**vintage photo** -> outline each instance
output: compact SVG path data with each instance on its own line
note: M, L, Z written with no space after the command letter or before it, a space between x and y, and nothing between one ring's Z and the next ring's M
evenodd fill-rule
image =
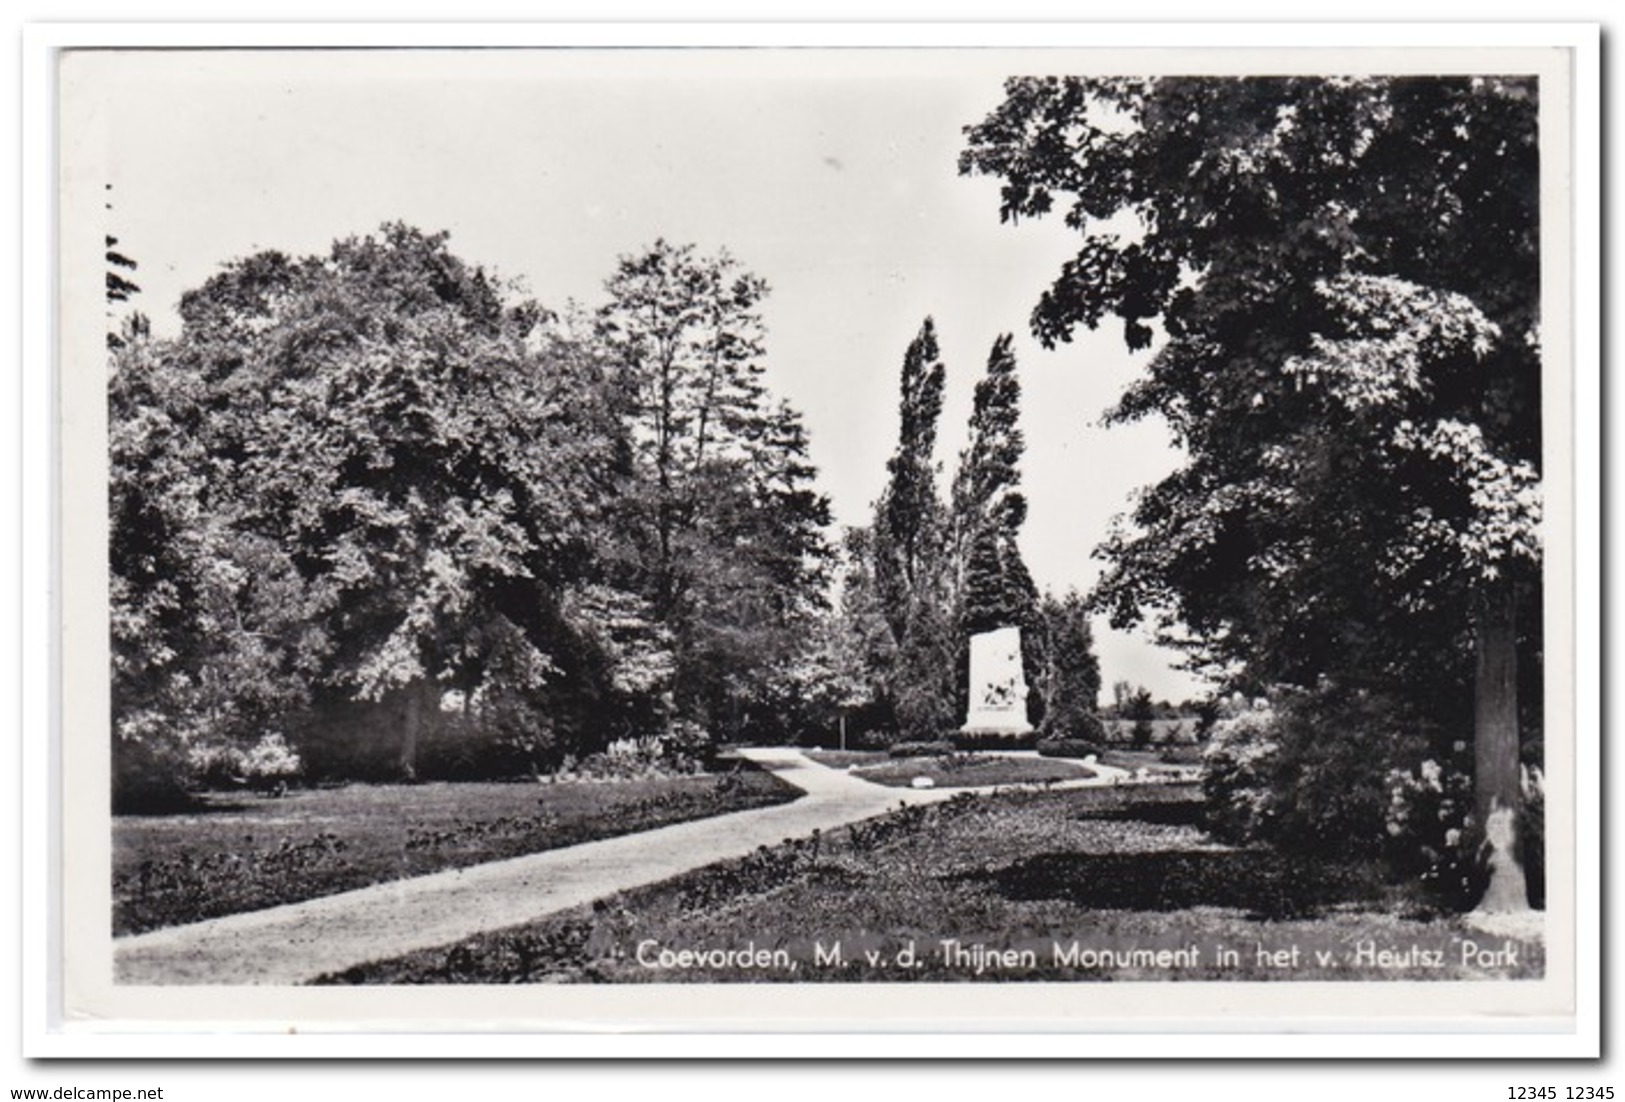
M1571 528L1568 59L1562 50L1140 54L1105 50L69 49L58 56L64 285L65 573L64 811L63 958L69 1016L197 1021L494 1017L531 1024L690 1014L880 1021L1017 1017L1085 1028L1102 1015L1394 1020L1560 1021L1574 1012L1572 629Z

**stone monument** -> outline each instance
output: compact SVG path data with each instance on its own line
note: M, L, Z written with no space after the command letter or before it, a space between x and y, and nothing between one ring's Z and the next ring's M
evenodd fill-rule
M971 635L969 642L969 679L968 716L961 732L1021 736L1032 730L1026 711L1028 691L1024 676L1020 628L1006 627Z

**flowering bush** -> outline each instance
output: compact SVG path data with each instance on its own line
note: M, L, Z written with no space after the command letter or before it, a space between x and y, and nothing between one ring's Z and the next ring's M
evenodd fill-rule
M1204 786L1209 802L1210 827L1218 837L1237 842L1262 841L1323 856L1376 857L1384 845L1391 796L1387 780L1392 769L1422 758L1433 741L1421 723L1394 702L1376 694L1326 685L1314 691L1288 690L1220 722L1204 754Z
M658 740L660 755L670 764L685 772L697 772L704 768L714 759L717 749L715 741L709 731L696 722L678 719L670 723L664 736Z
M1208 827L1218 838L1234 842L1244 842L1268 836L1277 809L1270 774L1280 748L1275 736L1278 718L1266 703L1262 708L1237 712L1232 709L1215 727L1203 754L1203 788L1208 804Z
M715 745L704 728L694 723L680 720L673 722L664 735L623 738L610 742L603 751L581 759L567 758L559 775L599 779L632 779L694 774L703 771L715 754Z
M1389 770L1385 782L1390 794L1385 823L1385 855L1395 873L1414 882L1435 903L1455 910L1470 907L1483 891L1486 871L1478 857L1484 834L1473 816L1472 780L1462 771L1428 758L1413 770L1399 768Z
M1545 900L1544 879L1544 776L1539 766L1525 765L1522 774L1524 805L1519 821L1519 856L1526 876L1530 904L1543 909Z
M268 789L283 787L303 773L303 763L298 753L289 746L284 736L276 732L267 732L251 747L218 744L195 746L189 751L189 766L192 773L203 786L213 788L249 787Z

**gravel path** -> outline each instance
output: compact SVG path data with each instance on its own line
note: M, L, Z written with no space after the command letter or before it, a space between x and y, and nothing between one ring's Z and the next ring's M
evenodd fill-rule
M750 748L739 752L805 792L791 803L729 814L471 867L386 883L322 898L114 939L115 977L120 984L297 984L362 963L449 944L483 932L518 925L610 895L795 838L869 818L904 804L938 802L964 790L884 788L817 764L795 750ZM1098 766L1099 777L1049 786L1064 788L1122 783L1124 771Z

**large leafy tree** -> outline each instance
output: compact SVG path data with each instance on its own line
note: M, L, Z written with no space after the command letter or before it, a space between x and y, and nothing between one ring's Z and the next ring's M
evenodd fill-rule
M176 369L167 347L140 339L126 342L116 352L109 384L109 497L114 801L118 807L147 807L184 800L190 752L207 744L246 743L281 729L286 718L309 705L309 682L329 648L320 620L321 602L274 540L235 527L232 509L212 491L210 450L201 429L206 416L206 389L194 375Z
M839 598L825 632L831 693L844 711L853 713L860 731L896 729L895 689L898 647L875 579L874 527L864 526L846 529L842 548Z
M622 259L606 285L610 298L598 315L598 339L615 370L636 456L619 508L620 560L627 586L646 594L656 619L670 631L674 649L673 702L679 713L730 736L768 725L785 678L810 644L806 626L821 605L828 550L821 531L829 519L828 502L813 490L806 432L798 414L783 402L774 403L764 383L766 333L759 309L769 287L726 252L707 257L691 246L660 242Z
M139 668L153 628L177 641L151 654L205 650L177 664L171 682L227 682L249 669L276 680L284 695L244 720L251 726L286 722L291 707L311 696L387 703L399 709L399 770L413 773L419 734L446 687L468 693L539 690L561 671L572 629L565 616L569 587L591 580L593 535L624 461L608 385L585 359L549 355L536 331L541 311L527 302L508 304L494 280L450 254L445 239L396 224L373 236L339 241L328 255L294 259L272 251L234 262L182 301L182 335L121 360L114 381L114 604L134 617L115 621L115 655Z
M1142 496L1131 519L1103 548L1110 567L1095 596L1121 626L1152 613L1193 633L1208 658L1259 680L1312 684L1323 676L1391 691L1473 741L1479 821L1520 807L1518 684L1538 685L1538 645L1539 577L1540 390L1537 93L1534 81L1514 78L1284 79L1134 79L1018 78L1007 83L1005 102L969 133L961 171L1001 176L1003 218L1043 217L1059 203L1081 246L1033 310L1032 329L1048 346L1117 316L1129 349L1151 348L1159 322L1165 341L1112 415L1120 421L1160 414L1187 458L1180 470ZM1509 876L1491 884L1488 905L1511 905L1517 887Z

